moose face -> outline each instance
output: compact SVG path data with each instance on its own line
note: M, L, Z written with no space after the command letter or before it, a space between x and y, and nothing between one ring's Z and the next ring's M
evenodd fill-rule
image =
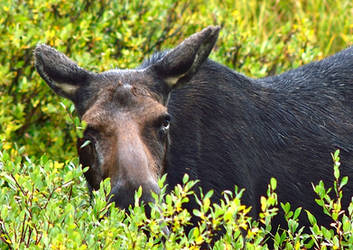
M142 199L146 202L151 201L150 192L159 193L157 179L163 171L170 123L170 117L165 106L160 103L149 90L138 84L131 85L127 82L118 81L118 84L112 84L100 90L96 100L81 117L88 124L83 138L78 140L78 150L82 166L90 166L85 176L91 188L98 189L101 181L107 177L111 178L113 198L111 199L124 208L133 203L134 191L141 186L143 190ZM86 141L90 142L84 147Z
M152 201L151 192L159 193L157 182L158 177L165 173L167 151L169 140L168 135L172 119L168 113L167 106L170 91L188 82L207 58L217 39L220 27L209 27L193 35L175 48L165 53L160 54L159 60L150 60L143 64L140 68L132 70L113 70L97 74L83 69L63 54L48 46L42 44L37 46L34 52L36 69L41 76L56 93L73 101L78 114L87 124L83 139L79 137L77 145L80 161L83 167L88 166L88 170L85 174L90 190L98 189L101 181L109 177L112 183L111 201L116 203L120 208L126 208L133 203L134 193L138 188L142 187L142 201L147 202Z

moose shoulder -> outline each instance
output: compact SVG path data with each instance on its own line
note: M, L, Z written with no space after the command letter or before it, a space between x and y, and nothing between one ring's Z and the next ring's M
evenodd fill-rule
M207 59L218 37L219 27L211 26L189 37L174 49L155 54L135 69L115 70L99 73L90 72L80 67L63 54L46 45L38 45L34 52L37 71L56 93L73 101L79 116L88 123L83 139L78 142L79 161L90 168L85 174L90 189L97 189L104 178L110 177L114 202L123 209L133 203L134 192L141 186L143 190L142 199L147 202L152 201L151 192L159 193L157 178L166 173L169 188L180 183L184 174L189 174L191 178L200 180L199 185L206 191L211 189L215 191L214 200L220 199L223 190L233 190L235 185L246 189L243 202L253 207L253 214L259 213L259 197L264 194L271 177L278 178L278 200L291 203L293 208L300 206L310 211L317 217L320 224L329 224L330 220L315 203L312 183L316 184L322 179L327 185L332 183L332 161L330 153L341 148L342 174L353 178L353 48L349 48L324 60L312 63L280 75L261 79L251 79L213 61ZM353 192L353 181L345 187L343 207L347 207ZM89 139L90 143L81 149L80 144ZM190 202L189 209L196 205Z

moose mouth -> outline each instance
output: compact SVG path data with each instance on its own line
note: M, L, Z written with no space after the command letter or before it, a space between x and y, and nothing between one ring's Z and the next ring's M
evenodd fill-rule
M135 193L138 189L139 188L134 188L130 186L124 185L120 183L118 183L113 187L109 196L110 196L109 202L113 203L118 207L127 211L130 205L134 206L135 202ZM140 202L141 200L145 205L145 209L147 217L148 216L150 216L150 206L147 204L156 202L152 195L152 192L158 195L160 194L160 189L157 183L154 182L146 184L138 186L142 188L142 194L140 198Z
M118 184L113 187L109 196L110 197L109 202L114 204L120 208L125 210L126 213L129 213L129 205L133 206L135 201L135 193L138 189L135 190L122 185L123 184ZM158 195L160 194L160 189L157 183L153 183L149 185L144 185L145 189L141 185L142 189L142 194L140 199L145 206L145 213L148 219L151 217L151 208L148 204L156 202L152 195L152 192ZM164 234L168 236L170 233L170 231L166 225L161 229Z

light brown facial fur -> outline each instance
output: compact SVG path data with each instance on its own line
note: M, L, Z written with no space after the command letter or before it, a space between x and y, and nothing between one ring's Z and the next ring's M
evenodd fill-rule
M117 85L110 86L103 89L99 92L95 102L84 114L82 118L87 124L87 128L85 132L85 136L79 143L78 149L82 166L90 166L89 170L85 174L87 179L92 189L98 189L101 181L109 176L111 182L113 199L120 206L124 208L129 205L135 191L142 185L143 191L143 196L149 196L150 191L158 193L159 189L157 183L157 179L163 169L167 144L168 128L166 122L169 118L166 107L161 104L154 98L152 93L140 86L133 86L129 84L118 83ZM81 148L82 143L88 139L92 142L86 146ZM123 192L125 197L121 198Z

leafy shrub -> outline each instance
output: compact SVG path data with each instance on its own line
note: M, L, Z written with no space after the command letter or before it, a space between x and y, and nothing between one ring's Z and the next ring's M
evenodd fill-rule
M271 221L278 211L276 191L277 185L276 179L271 179L266 197L261 197L261 207L262 211L257 219L249 217L250 208L241 204L241 197L244 190L226 191L220 203L214 204L210 203L211 191L197 198L199 208L195 209L192 214L200 218L199 224L186 235L185 228L190 222L191 214L182 207L194 195L192 188L196 182L184 177L182 185L177 185L172 193L166 194L164 185L165 175L159 182L162 191L160 196L155 195L156 204L151 204L151 217L145 215L145 206L139 202L142 192L140 188L135 195L135 206L130 208L128 213L106 202L110 191L110 179L105 180L98 191L94 192L91 201L82 176L84 171L78 165L77 159L65 164L50 160L45 156L38 160L27 158L24 161L21 155L23 147L11 153L4 151L0 153L0 185L2 186L0 194L0 230L1 248L50 248L59 249L63 248L82 249L119 248L126 249L197 249L213 242L214 249L268 248L267 244L270 239L276 248L298 249L311 247L341 249L352 246L353 236L353 202L346 211L341 209L342 188L348 181L347 177L340 178L338 150L333 156L334 162L334 186L326 189L322 182L313 187L318 196L316 201L333 220L332 229L317 225L315 217L309 211L305 211L312 225L310 228L311 234L303 233L303 228L297 221L302 208L297 208L293 213L290 209L290 205L281 203L288 226L287 230L278 231L274 236L271 232ZM216 241L212 241L219 229L225 233ZM328 194L333 191L336 195L334 200Z

